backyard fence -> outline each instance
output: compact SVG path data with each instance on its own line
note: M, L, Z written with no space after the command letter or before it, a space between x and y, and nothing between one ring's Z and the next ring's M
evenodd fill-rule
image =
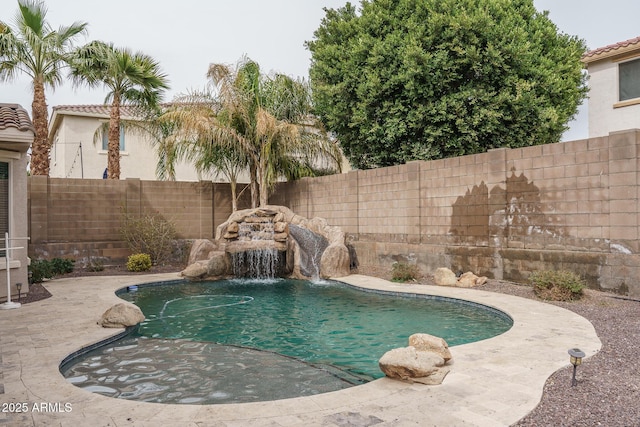
M397 166L301 180L278 185L269 203L286 206L304 217L321 217L346 231L360 265L390 266L395 261L415 263L427 274L440 266L506 280L524 281L532 271L544 269L568 269L579 273L593 287L640 297L639 213L640 131L632 130L598 138L512 149L497 149L481 154L431 161L419 161ZM122 180L84 180L31 177L29 183L30 255L35 256L72 256L78 258L92 250L114 259L128 254L119 234L122 210L131 213L153 212L173 220L182 239L214 238L216 226L225 221L231 211L230 193L228 184Z

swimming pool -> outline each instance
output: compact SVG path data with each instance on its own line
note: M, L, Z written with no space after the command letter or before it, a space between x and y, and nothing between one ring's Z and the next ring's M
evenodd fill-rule
M167 403L224 403L268 400L320 393L362 383L383 376L377 365L378 359L389 349L406 346L410 334L421 332L443 337L451 346L486 339L504 332L512 326L512 320L503 313L480 305L459 300L401 294L387 295L359 290L341 283L328 281L320 283L278 279L270 281L233 280L212 282L157 284L127 288L119 295L141 307L147 318L133 334L118 342L94 350L65 364L61 370L68 380L80 387L109 396ZM195 390L186 390L191 382Z

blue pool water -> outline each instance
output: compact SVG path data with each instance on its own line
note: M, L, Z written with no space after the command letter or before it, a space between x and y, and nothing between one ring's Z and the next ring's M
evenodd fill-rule
M426 333L444 338L452 346L490 338L508 330L513 323L505 313L463 301L415 296L389 295L358 290L342 283L328 281L320 283L280 279L265 281L235 280L162 284L130 288L118 296L139 305L146 317L136 332L121 342L94 351L69 363L62 371L70 381L89 390L113 396L153 401L191 403L241 402L307 395L346 387L384 376L378 367L378 360L389 349L408 346L408 337L415 333ZM257 389L285 375L292 376L285 380L287 387L266 387L266 392ZM198 393L185 392L185 378L194 383ZM249 384L228 385L244 376ZM274 394L274 389L280 389L285 395ZM197 376L187 371L196 369ZM126 370L137 365L133 372Z

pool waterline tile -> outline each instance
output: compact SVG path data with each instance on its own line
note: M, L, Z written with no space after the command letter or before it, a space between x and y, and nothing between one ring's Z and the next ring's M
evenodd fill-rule
M502 310L514 319L514 326L505 334L480 342L452 347L454 362L451 372L441 386L417 386L384 378L355 388L319 395L258 404L194 405L167 405L119 400L90 393L67 384L55 365L72 352L119 332L99 327L96 322L106 309L121 301L113 292L120 288L141 283L176 279L176 274L73 278L53 280L44 284L53 296L47 300L0 312L0 321L5 325L0 343L0 352L6 364L5 356L12 355L11 364L20 374L20 382L11 381L11 390L5 383L5 394L0 394L0 402L20 400L53 402L59 396L73 405L73 412L30 417L18 414L7 414L8 423L37 419L59 425L102 425L115 419L127 420L126 413L134 414L135 425L152 425L160 419L153 415L161 412L164 425L294 425L297 417L302 425L322 425L329 415L340 413L359 413L366 417L372 415L386 423L421 420L438 425L510 425L535 408L541 396L544 382L553 372L568 365L567 348L580 347L589 357L599 351L601 344L591 324L580 316L555 306L512 296L474 290L414 285L400 285L379 279L356 275L338 279L351 285L393 292L419 293L468 300ZM454 390L466 385L477 392L461 398ZM518 370L522 354L526 354L531 370ZM4 378L15 378L15 372L4 372ZM420 408L432 408L428 418ZM39 339L25 339L31 332ZM28 369L36 363L39 370ZM43 337L51 341L48 346ZM504 411L502 405L510 405Z

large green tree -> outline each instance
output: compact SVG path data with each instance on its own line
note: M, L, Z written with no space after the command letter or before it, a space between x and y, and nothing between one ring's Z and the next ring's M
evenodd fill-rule
M580 58L586 49L584 41L572 36L560 33L547 14L538 12L530 0L363 0L358 11L350 2L340 9L325 9L326 14L313 39L305 44L312 54L310 77L316 109L330 131L335 132L347 157L355 167L368 168L398 164L417 159L427 160L476 153L499 147L518 147L558 142L586 95L586 83Z
M46 20L47 10L42 1L19 0L13 28L7 23L0 21L0 81L12 81L21 73L28 75L32 80L33 99L32 104L32 118L35 130L35 137L31 147L30 171L32 175L49 175L49 158L51 143L48 134L48 116L45 89L55 89L62 81L62 71L68 60L74 38L79 35L86 32L86 23L76 22L69 26L61 26L55 31Z
M165 121L172 123L176 130L170 138L165 139L161 151L172 154L164 157L173 159L186 158L194 161L199 170L217 171L226 175L233 184L239 173L238 166L249 172L253 207L268 204L268 197L276 181L281 178L292 179L324 173L323 166L330 171L340 170L341 153L335 142L329 138L320 122L312 114L310 90L306 83L281 74L269 75L262 74L258 64L248 58L243 58L233 67L223 64L210 64L208 75L213 87L213 93L195 94L177 98L172 109L163 116Z
M121 107L127 105L139 119L152 120L157 115L164 90L169 88L167 77L162 73L158 62L151 57L139 52L133 52L126 48L117 48L111 44L98 41L94 41L76 50L70 63L71 67L71 77L76 85L87 85L91 87L104 86L108 91L104 104L110 104L110 117L108 129L108 179L120 179L120 153Z

